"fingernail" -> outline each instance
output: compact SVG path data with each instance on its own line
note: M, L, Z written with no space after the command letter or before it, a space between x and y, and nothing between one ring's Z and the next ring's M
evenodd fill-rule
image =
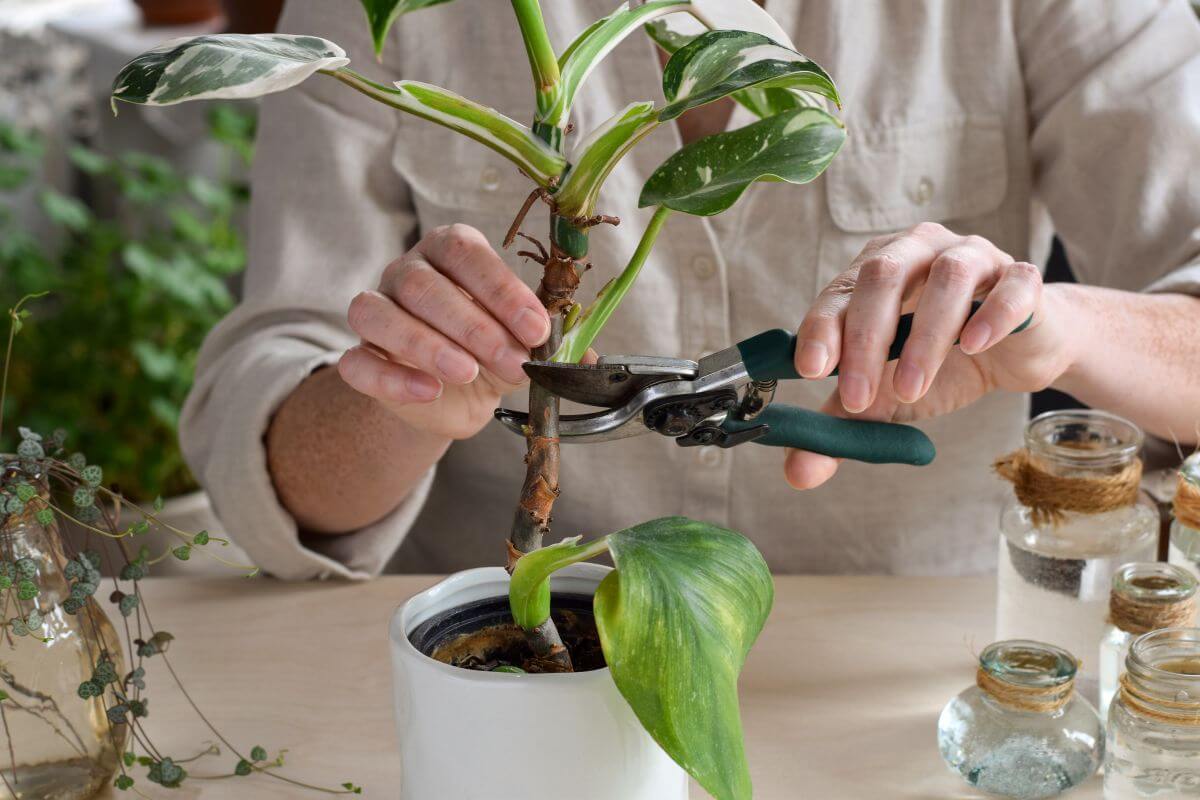
M523 308L515 317L512 322L512 331L516 333L520 340L531 347L535 347L545 342L550 333L550 324L545 313L540 313L530 308Z
M843 407L851 413L857 413L865 410L869 403L870 386L866 377L860 373L852 372L848 373L842 373L839 379L839 391Z
M497 359L498 366L501 376L510 383L518 384L524 382L526 377L523 368L524 363L529 360L529 353L515 348L510 349L503 349Z
M983 350L990 341L992 334L992 328L988 323L980 321L973 324L963 335L960 341L960 349L967 354L975 354Z
M924 371L909 362L903 362L898 366L895 376L894 386L897 394L902 401L910 403L917 400L924 387L925 377Z
M441 394L441 384L431 376L424 373L413 373L407 379L407 385L408 391L416 401L433 401Z
M443 350L436 358L435 365L438 370L447 381L458 384L466 384L474 380L478 372L478 365L472 358L463 353L452 350Z
M806 377L814 377L820 375L825 368L829 357L829 351L825 344L819 341L811 340L805 340L801 347L798 359L800 374Z

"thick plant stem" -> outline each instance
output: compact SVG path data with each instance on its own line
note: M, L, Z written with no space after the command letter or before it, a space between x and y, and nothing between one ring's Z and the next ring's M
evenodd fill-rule
M526 475L508 541L508 563L510 572L522 554L539 549L550 526L553 505L559 494L559 398L531 382L529 394L529 422L527 430ZM580 277L575 261L553 239L537 295L551 317L552 331L548 341L532 353L535 360L548 360L560 347L564 316L571 306ZM552 621L548 620L526 636L539 662L547 669L572 670L571 659Z

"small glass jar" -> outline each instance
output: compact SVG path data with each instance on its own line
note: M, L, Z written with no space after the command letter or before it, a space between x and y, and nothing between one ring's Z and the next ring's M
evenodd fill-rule
M1195 577L1200 578L1200 530L1182 522L1177 517L1172 522L1170 533L1169 562L1187 568ZM1188 458L1184 463L1180 471L1179 491L1183 491L1188 487L1194 487L1195 492L1200 492L1200 452Z
M81 685L96 676L97 664L106 664L118 681L125 673L125 659L118 635L100 606L89 596L75 614L68 614L61 605L72 593L63 570L66 562L56 525L42 526L29 513L11 514L0 529L0 572L15 583L3 593L7 626L0 634L0 781L0 800L80 800L91 797L113 779L128 733L126 724L111 724L106 713L104 696L81 697ZM20 599L21 585L26 579L38 589L36 597ZM21 621L14 631L13 620Z
M1180 567L1162 563L1141 563L1122 566L1114 577L1110 606L1109 623L1099 652L1100 684L1100 715L1106 720L1110 703L1118 687L1130 645L1136 637L1153 630L1170 627L1190 626L1194 622L1197 581L1189 572Z
M980 655L977 685L964 690L945 707L938 721L938 747L945 762L971 785L998 796L1028 800L1055 796L1087 780L1097 770L1103 756L1105 730L1094 707L1073 691L1078 662L1062 648L1031 641L1008 641L992 644Z
M1139 637L1131 646L1121 687L1112 704L1108 722L1108 749L1105 761L1104 800L1134 800L1144 798L1159 800L1194 800L1200 796L1200 628L1171 628L1152 632Z
M1052 642L1073 653L1096 654L1104 634L1111 586L1115 571L1125 563L1152 561L1156 559L1160 520L1156 505L1141 491L1132 505L1100 513L1062 512L1059 522L1038 524L1033 511L1013 496L1001 513L996 639L1029 639ZM1144 437L1136 425L1115 415L1091 410L1053 411L1036 417L1025 429L1025 447L1032 464L1041 471L1060 478L1103 479L1120 474L1135 465ZM1094 703L1099 701L1099 673L1090 656L1083 661L1076 689Z

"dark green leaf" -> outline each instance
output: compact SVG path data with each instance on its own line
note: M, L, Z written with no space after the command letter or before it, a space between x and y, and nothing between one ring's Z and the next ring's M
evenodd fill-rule
M29 635L30 632L25 621L19 618L13 618L8 623L12 634L17 637L23 637Z
M48 508L44 508L35 513L35 518L38 523L44 527L53 524L54 520L54 513L52 509Z
M123 724L127 722L126 715L129 709L125 704L118 704L107 709L106 714L110 722L114 724Z
M77 691L80 698L85 699L89 699L101 696L104 692L104 687L94 681L89 680L80 684Z
M242 758L237 764L234 771L237 776L247 776L252 774L253 768L250 762Z
M123 596L118 603L118 607L120 612L123 617L128 617L132 615L139 605L139 596L132 594Z
M72 497L73 504L78 508L85 508L94 505L94 490L88 486L78 486L74 491Z
M40 611L34 609L30 611L25 620L26 625L30 631L35 631L41 628L43 621L43 617Z
M84 602L73 597L69 597L61 602L61 606L65 613L73 615L83 608Z
M704 33L675 53L664 70L663 81L664 94L670 102L659 114L660 121L671 120L692 109L746 89L786 88L807 91L826 97L840 104L838 93L828 74L818 65L799 53L756 33L723 30Z
M250 758L256 762L265 761L268 756L264 747L256 746L251 749Z
M37 490L31 485L27 483L19 483L15 488L16 496L24 502L28 502L38 495Z
M4 575L0 575L0 591L6 590L10 588L13 584L13 580L10 576Z
M103 684L115 683L119 678L114 665L109 659L98 663L95 667L91 681Z
M22 439L17 448L17 455L22 458L31 459L38 459L44 457L44 450L40 442L32 438Z
M318 71L336 69L349 63L344 51L334 43L317 37L279 34L225 34L202 36L169 42L138 57L124 67L114 80L112 92L114 107L117 100L147 105L168 105L198 99L242 99L262 96L287 89L299 84Z
M121 571L120 577L122 580L135 581L143 579L147 573L146 567L140 563L134 562L125 565Z
M167 788L177 788L188 774L170 758L165 758L160 761L153 763L148 770L147 779Z
M737 680L746 656L761 630L773 603L773 584L767 565L753 545L741 534L677 516L653 521L610 535L608 545L617 569L603 580L595 596L594 608L604 653L617 686L651 736L717 800L745 800L752 796L738 707Z
M451 0L361 0L367 16L377 54L382 52L389 30L400 15L423 8L438 5Z
M136 757L135 753L131 751L126 751L123 755L123 762L126 767L131 767L135 763Z
M200 546L207 545L210 540L210 534L206 531L201 531L193 536L193 544Z
M663 206L687 213L707 216L721 213L733 205L752 183L761 180L779 180L797 184L807 183L821 174L841 148L846 136L845 130L834 117L819 109L799 109L766 119L741 129L703 138L686 146L666 161L647 181L640 199L640 206Z
M95 465L89 465L82 470L81 474L84 481L91 487L96 487L100 485L103 479L102 467Z
M22 601L27 601L35 599L40 593L38 586L29 579L25 579L18 582L16 591L18 599Z
M185 561L189 560L191 551L191 545L182 545L171 551L177 560Z
M134 779L126 774L121 774L116 779L114 783L114 787L122 791L130 789L134 786Z

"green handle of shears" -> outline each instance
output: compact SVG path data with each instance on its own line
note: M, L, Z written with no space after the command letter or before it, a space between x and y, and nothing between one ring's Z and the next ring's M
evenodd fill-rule
M775 329L757 335L741 342L737 346L751 379L763 381L801 379L794 366L796 335L782 329ZM914 315L906 314L900 318L895 336L889 348L888 361L898 359L911 333ZM1032 316L1010 333L1015 334L1024 331L1032 322ZM974 301L968 319L978 311L983 303ZM832 374L838 374L836 369Z
M838 418L811 410L784 404L771 404L755 419L745 421L729 419L721 426L726 432L734 433L765 424L769 427L769 433L752 441L756 444L795 448L839 458L844 458L872 464L903 464L922 466L934 461L936 450L930 439L920 429L900 424Z

